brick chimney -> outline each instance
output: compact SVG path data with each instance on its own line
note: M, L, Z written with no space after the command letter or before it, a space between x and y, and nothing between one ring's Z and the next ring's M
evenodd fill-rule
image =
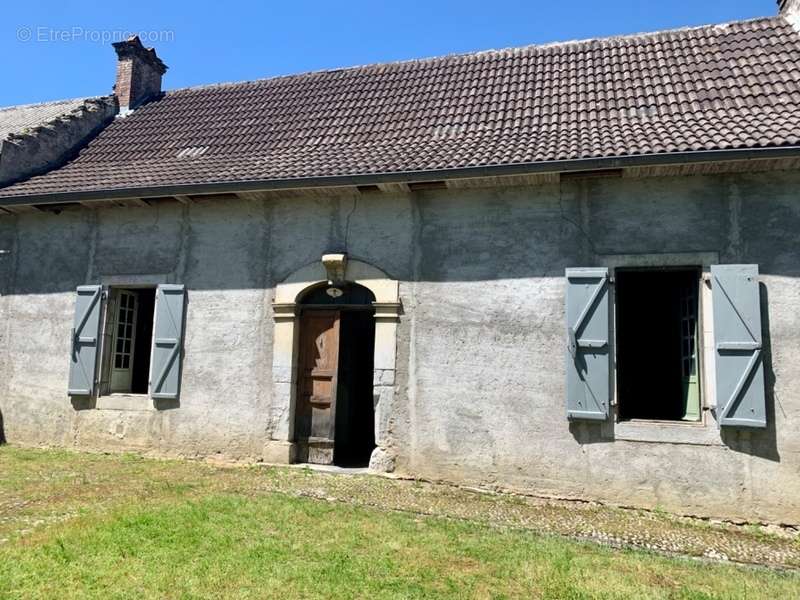
M780 15L784 17L787 21L797 29L800 30L800 0L778 0L779 9Z
M118 57L116 80L114 90L119 104L120 114L124 115L149 100L161 94L161 84L162 76L168 68L157 55L154 49L144 47L138 36L134 36L125 41L112 43Z

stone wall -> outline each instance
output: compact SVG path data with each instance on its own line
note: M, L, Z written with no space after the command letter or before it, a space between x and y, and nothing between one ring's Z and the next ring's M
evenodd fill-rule
M19 180L51 170L61 165L73 156L75 152L113 119L117 111L116 100L112 97L88 99L77 108L41 125L12 135L0 142L0 185L6 185Z
M54 214L22 214L0 218L0 275L0 409L8 442L185 456L219 455L240 460L261 460L266 442L275 437L272 399L273 297L276 284L329 251L344 251L399 280L402 305L391 410L385 422L397 471L420 476L699 514L800 523L800 395L796 385L800 378L800 204L797 197L800 172L773 173L631 179L592 179L504 189L444 190L402 194L158 204L151 207L82 209ZM666 254L713 257L721 263L758 263L761 270L769 425L766 431L719 432L708 414L705 425L646 425L632 432L630 424L570 424L564 415L564 268L612 264L621 255ZM69 342L76 285L150 275L188 286L187 324L180 407L164 410L126 405L113 410L74 406L66 395Z

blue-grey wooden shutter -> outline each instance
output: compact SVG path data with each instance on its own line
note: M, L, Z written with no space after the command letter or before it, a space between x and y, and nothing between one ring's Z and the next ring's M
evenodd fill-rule
M571 419L605 420L609 415L610 395L610 349L609 336L610 324L608 268L573 268L566 270L566 306L567 344L566 359L567 416Z
M761 313L757 265L711 265L716 375L716 394L718 422L721 426L766 427L765 391L762 352Z
M185 298L185 289L183 285L163 284L157 287L154 331L151 364L150 394L152 398L165 399L178 399L180 384L181 353L182 347Z
M74 327L71 332L71 343L68 394L76 396L90 396L94 394L99 340L99 333L102 303L102 287L98 285L87 285L77 287L75 307Z

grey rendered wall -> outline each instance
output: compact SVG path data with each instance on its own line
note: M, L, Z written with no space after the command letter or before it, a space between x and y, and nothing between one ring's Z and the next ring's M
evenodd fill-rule
M425 198L418 202L417 271L401 292L411 309L404 323L401 368L408 366L406 414L397 416L404 445L399 469L432 477L480 482L559 495L597 498L621 504L655 506L691 513L800 522L800 436L796 435L800 409L800 326L797 307L800 300L800 178L795 172L744 176L589 180L517 191L476 192ZM764 313L769 428L765 431L736 431L719 436L712 421L703 431L657 436L672 442L624 441L597 424L568 424L564 406L564 267L604 265L614 254L673 253L718 253L720 263L751 262L760 264Z
M403 309L398 336L398 376L390 428L399 471L423 476L709 515L800 522L800 442L796 433L800 410L800 338L799 173L780 172L768 174L590 180L517 188L348 197L224 202L21 215L0 218L0 260L0 353L0 410L9 442L151 452L157 454L258 459L271 432L272 293L276 283L325 252L344 250L400 279ZM760 264L764 310L769 429L722 435L665 435L662 442L615 440L615 427L567 423L564 407L564 268L602 264L610 255L667 252L718 253L720 262L752 262ZM179 408L127 410L76 409L65 395L68 348L75 286L112 277L158 274L187 286L189 298L182 395Z

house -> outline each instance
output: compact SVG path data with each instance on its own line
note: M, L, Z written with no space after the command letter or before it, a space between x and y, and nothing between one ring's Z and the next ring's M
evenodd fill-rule
M800 2L786 0L777 16L719 25L411 61L161 92L165 63L136 39L114 44L119 58L112 119L84 128L93 134L62 142L71 150L0 187L0 406L6 438L12 443L280 463L331 463L445 480L702 515L800 523L800 142Z

